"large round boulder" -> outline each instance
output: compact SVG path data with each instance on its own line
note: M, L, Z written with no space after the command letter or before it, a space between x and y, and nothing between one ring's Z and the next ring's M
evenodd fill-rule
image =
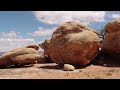
M70 21L72 22L67 22L59 27L58 29L53 32L50 43L50 56L52 60L58 64L62 65L66 64L70 64L76 66L84 66L88 64L95 58L97 53L99 49L99 33L97 31L90 28L78 22Z
M120 31L120 19L116 20L114 20L108 23L107 24L105 27L105 33L108 34L118 32Z
M105 39L103 40L102 47L102 51L103 51L110 54L120 54L120 20L114 20L110 22L105 26Z

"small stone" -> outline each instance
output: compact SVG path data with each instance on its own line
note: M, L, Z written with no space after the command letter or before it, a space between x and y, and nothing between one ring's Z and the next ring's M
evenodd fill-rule
M71 71L75 70L75 67L72 65L68 64L64 64L64 68L63 66L64 71Z
M107 66L107 64L103 64L103 66Z

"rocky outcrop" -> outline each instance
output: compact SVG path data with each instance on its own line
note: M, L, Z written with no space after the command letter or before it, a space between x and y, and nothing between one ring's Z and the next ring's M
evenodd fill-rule
M43 53L39 54L41 56L37 59L37 63L47 63L47 60Z
M46 62L51 62L52 63L53 62L50 56L50 39L47 39L42 43L38 45L43 49L44 49L44 56L46 60Z
M69 64L77 66L84 66L88 64L95 58L99 48L99 33L97 31L90 28L80 23L72 21L73 22L67 22L59 27L56 31L53 32L50 42L50 53L49 53L52 60L58 64L62 65L67 64Z
M50 39L47 39L42 43L38 45L43 49L44 49L44 53L48 55L49 53L49 48L50 44L49 46L50 42Z
M0 57L0 67L5 67L6 66L13 65L22 64L20 65L31 64L36 63L36 60L40 57L35 49L31 48L17 48L15 49L10 51L6 53L1 56Z
M120 20L114 20L110 22L105 26L105 34L106 32L105 37L105 38L102 44L102 51L110 54L120 54Z

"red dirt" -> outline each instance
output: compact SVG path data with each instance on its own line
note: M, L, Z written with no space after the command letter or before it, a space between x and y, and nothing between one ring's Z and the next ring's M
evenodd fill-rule
M54 63L48 63L50 64L44 63L46 64L34 64L34 66L29 67L29 66L18 68L12 68L0 69L0 79L120 79L120 68L118 67L107 67L95 65L90 65L84 68L80 69L76 69L73 71L63 71L62 67L61 67Z

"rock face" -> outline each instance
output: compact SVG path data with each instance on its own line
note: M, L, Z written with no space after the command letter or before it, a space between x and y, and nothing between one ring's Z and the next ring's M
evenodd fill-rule
M35 50L39 50L39 46L37 45L29 45L25 47L28 48L34 48Z
M26 54L24 55L19 55L10 59L13 59L11 60L19 64L24 64L22 65L31 64L35 64L36 59L40 56L36 54Z
M38 45L43 49L44 49L44 57L46 58L46 62L53 62L50 56L50 39L47 39L42 43Z
M44 49L44 53L48 55L49 53L49 48L50 44L49 46L50 42L50 39L47 39L42 43L38 45L43 49Z
M11 65L15 65L19 64L23 65L27 64L31 64L35 63L38 58L40 57L35 49L31 48L17 48L13 50L6 53L1 56L0 57L0 67L8 66Z
M52 60L58 64L62 65L67 64L69 64L77 66L84 66L91 62L95 57L98 51L99 47L99 33L95 30L91 29L84 25L80 23L72 21L73 22L67 22L59 27L55 32L53 32L50 43L50 56Z
M120 31L120 19L118 20L114 20L108 23L105 27L105 33L107 34L111 33L118 32Z
M43 53L41 54L40 55L39 59L37 59L37 63L46 63L47 62L46 58Z
M120 20L114 20L110 22L105 26L105 34L106 32L105 38L102 44L102 51L106 52L110 54L116 54L114 53L119 54L120 54Z
M75 70L75 67L72 65L68 64L64 64L63 69L65 71L71 71Z

